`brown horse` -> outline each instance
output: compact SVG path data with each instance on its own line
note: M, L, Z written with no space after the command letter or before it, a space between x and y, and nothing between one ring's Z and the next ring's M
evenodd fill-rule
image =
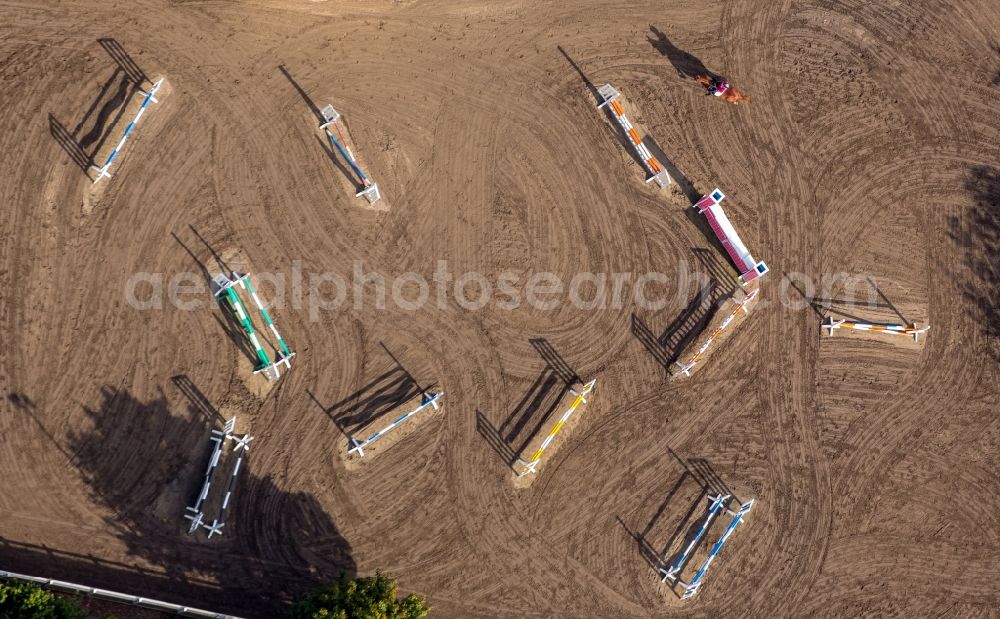
M735 104L744 101L748 104L752 102L752 97L745 95L733 86L729 86L725 92L719 96L720 99ZM712 79L707 75L699 75L693 78L707 88L710 88L714 85Z

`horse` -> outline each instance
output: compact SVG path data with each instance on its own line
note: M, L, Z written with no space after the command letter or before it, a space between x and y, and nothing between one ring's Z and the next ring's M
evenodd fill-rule
M719 99L735 104L744 101L748 104L752 102L752 96L745 95L733 86L729 86L726 91L719 95ZM714 87L714 81L707 75L702 74L695 77L695 81L699 82L708 89Z

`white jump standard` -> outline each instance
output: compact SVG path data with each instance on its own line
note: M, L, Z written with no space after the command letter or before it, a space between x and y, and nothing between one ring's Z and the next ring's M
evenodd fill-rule
M377 184L373 181L362 171L348 145L344 134L341 130L339 120L342 116L332 105L328 104L320 111L325 121L319 126L325 133L329 140L358 176L363 186L362 190L356 193L356 197L364 196L373 206L381 197ZM333 126L340 138L339 142L328 127Z
M154 95L163 83L164 77L153 84L149 92L137 89L145 94L145 98L136 116L127 126L121 139L107 158L105 162L102 166L92 165L91 167L97 170L98 174L93 181L95 183L105 176L110 177L111 175L108 170L120 151L124 145L131 132L142 116L150 102L159 103Z
M888 335L908 335L913 337L914 341L919 341L918 336L926 332L930 329L929 325L918 328L916 323L912 323L908 325L881 323L865 323L851 322L844 320L836 320L831 317L827 318L821 328L828 330L831 337L835 329L848 329L852 330L876 332Z
M651 176L646 181L647 183L655 180L660 187L667 187L671 181L669 174L650 152L631 123L624 114L622 107L617 100L620 94L612 85L606 84L597 90L603 101L597 108L609 106L614 117L625 133L633 147L640 157L645 167Z
M360 441L353 437L350 438L351 447L348 451L349 454L357 452L360 458L364 456L364 448L368 446L424 409L431 405L436 410L440 409L439 398L445 394L441 392L434 394L426 391L421 393L421 404L414 409L404 414L395 420L386 427L376 432L364 441Z
M698 209L699 213L704 215L712 229L740 272L740 279L743 284L747 284L768 272L768 266L762 261L755 261L729 220L721 206L721 202L726 196L717 188L709 194L703 197L691 207Z
M268 380L277 380L280 376L280 365L291 370L291 358L296 354L290 350L278 331L263 304L252 285L249 273L240 274L233 272L231 277L220 273L211 280L215 287L214 296L220 300L224 297L227 304L242 327L245 334L253 346L259 362L254 369L254 374L263 373ZM257 336L245 305L235 290L236 285L249 293L264 321L278 342L277 357L273 363Z

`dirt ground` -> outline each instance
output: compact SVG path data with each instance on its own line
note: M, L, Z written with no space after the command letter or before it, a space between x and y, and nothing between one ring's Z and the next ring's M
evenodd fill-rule
M1000 9L988 0L575 2L415 1L308 2L0 2L0 330L0 567L255 617L277 617L288 599L333 577L388 571L404 591L423 592L440 617L858 616L987 616L1000 602L998 361L1000 357ZM127 295L136 273L214 275L214 250L255 273L351 273L355 262L389 279L411 271L429 279L441 259L452 272L552 274L668 272L670 302L658 311L638 307L632 298L601 308L464 308L452 298L413 310L364 302L316 312L290 299L271 313L297 358L278 384L262 386L233 327L201 283L200 308L137 309ZM721 287L736 274L686 205L715 186L727 192L724 207L756 257L769 263L758 305L690 379L668 380L671 359L707 318L672 274L698 270ZM234 414L255 438L223 537L188 536L181 516L202 471L211 426ZM689 537L715 490L757 501L709 571L697 597L681 603L654 571ZM414 385L446 392L443 410L363 466L349 472L337 457L345 423L363 423L414 396ZM586 408L529 488L515 487L509 460L574 377L598 382ZM647 130L679 183L668 190L651 187L587 84L618 87L636 124ZM320 132L314 109L330 102L345 115L352 147L391 208L370 211ZM900 318L933 326L921 346L820 334L827 311L861 319ZM85 168L117 140L136 104L134 85L147 77L167 83L96 190ZM689 77L704 69L725 75L755 100L735 107L706 96ZM836 272L878 282L872 306L858 308L852 286L818 284ZM292 294L264 281L263 297L294 299ZM714 523L706 542L717 540L729 517Z

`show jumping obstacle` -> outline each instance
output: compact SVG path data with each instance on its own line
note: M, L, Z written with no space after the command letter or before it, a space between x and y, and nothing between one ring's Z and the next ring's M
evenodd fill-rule
M684 600L693 597L699 589L702 580L709 567L717 556L725 543L733 532L742 521L745 514L749 512L754 504L754 499L742 504L739 510L735 512L725 506L725 511L734 517L720 538L714 545L705 561L689 583L680 579L678 575L680 562L676 566L677 570L664 577L664 582L668 579L677 581L685 589L680 599ZM699 532L699 536L704 533L704 529ZM729 501L727 496L724 501Z
M690 376L690 371L702 357L715 340L731 323L741 310L745 313L749 313L747 307L752 300L758 295L760 289L755 289L746 294L742 301L737 303L731 314L717 327L703 344L694 354L687 363L681 363L679 360L674 363L679 368L676 373Z
M350 150L339 122L341 115L333 106L328 104L320 111L325 121L320 126L327 136L329 140L358 176L363 186L362 191L355 193L356 197L364 196L373 206L381 197L377 184L373 181L362 171ZM328 127L333 126L340 138L339 142Z
M713 192L701 198L693 207L698 209L699 213L704 215L715 234L735 264L740 273L740 280L744 285L768 272L768 266L762 261L756 262L735 230L719 203L726 197L717 187Z
M158 100L153 96L163 83L164 77L153 84L149 92L146 92L141 89L138 90L146 95L144 100L135 118L128 124L120 141L107 158L103 166L92 165L91 167L97 170L98 174L93 181L95 183L105 176L110 177L111 175L108 170L125 143L131 132L142 116L150 102L158 103Z
M712 521L722 509L731 496L728 495L720 495L716 496L707 496L710 502L707 516L702 526L686 548L677 558L673 565L668 568L659 568L659 571L662 575L661 582L665 582L668 580L674 580L683 568L686 561L692 551L710 527Z
M551 430L538 448L527 461L520 458L517 459L517 463L526 469L517 474L519 478L530 473L537 473L536 468L545 450L551 443L560 430L563 428L577 409L582 403L586 403L586 397L593 389L596 383L596 379L584 384L579 391L570 389L570 393L576 396L568 410L564 413L556 424Z
M249 443L253 440L252 436L246 435L239 437L233 434L237 418L233 417L227 421L222 430L215 429L211 430L210 441L212 445L212 453L206 470L202 487L198 497L193 506L186 507L184 518L191 521L189 534L195 532L199 527L208 530L208 539L217 534L221 536L226 513L228 509L237 476L241 468L244 456L249 450ZM233 450L237 457L231 471L217 516L213 520L211 524L206 523L204 511L205 503L208 500L212 484L212 477L219 464L227 439L231 439L237 443Z
M347 453L352 453L357 452L360 458L364 456L364 448L368 446L424 409L431 405L436 410L440 409L440 405L437 400L445 393L430 394L432 393L425 391L421 393L421 404L414 409L402 415L386 427L376 432L364 441L360 441L353 437L349 438L352 446Z
M669 174L644 145L638 133L626 117L620 104L617 100L621 94L611 85L606 84L597 90L603 101L597 108L609 106L614 117L625 133L633 147L640 157L651 176L645 181L648 182L655 180L660 187L667 187L671 181Z
M258 361L253 374L263 373L268 380L277 380L280 376L279 366L284 365L287 369L291 368L290 360L294 356L281 336L251 283L249 273L241 274L233 272L231 278L221 273L215 276L212 281L215 286L214 296L218 299L224 297L230 309L241 325L257 356ZM277 359L273 363L258 338L251 320L244 304L234 289L237 285L242 289L246 290L255 303L264 321L278 341Z
M836 320L829 316L821 328L829 330L830 337L835 329L848 329L860 331L867 331L880 333L888 335L908 335L913 337L914 341L919 341L918 336L926 332L930 329L929 325L918 328L916 323L911 323L909 326L905 325L881 323L865 323L849 322L845 320Z

